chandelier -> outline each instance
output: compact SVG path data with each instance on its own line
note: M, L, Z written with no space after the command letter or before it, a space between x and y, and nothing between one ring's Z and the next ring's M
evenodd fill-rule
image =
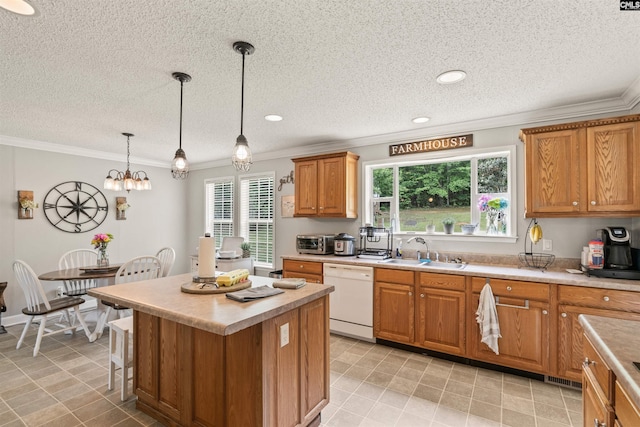
M123 133L121 134L127 137L127 168L124 172L113 169L110 170L104 182L103 188L107 190L119 191L126 190L128 193L131 190L151 190L151 183L145 171L140 171L130 172L130 137L135 136L130 133ZM113 171L114 176L111 175Z

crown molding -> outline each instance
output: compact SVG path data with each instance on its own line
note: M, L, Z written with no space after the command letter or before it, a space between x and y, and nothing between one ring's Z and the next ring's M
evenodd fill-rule
M80 156L105 160L116 161L122 162L126 158L126 154L119 154L65 145L47 142L0 135L0 145L5 145L36 150L52 152L63 154ZM150 166L170 169L170 162L162 162L131 156L129 162L137 165Z

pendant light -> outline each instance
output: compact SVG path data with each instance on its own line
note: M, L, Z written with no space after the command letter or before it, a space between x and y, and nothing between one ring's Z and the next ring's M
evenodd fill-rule
M181 90L180 91L180 120L179 143L179 149L176 151L175 156L172 162L171 172L174 179L186 179L189 173L189 164L184 151L181 146L182 140L182 121L183 99L183 83L191 81L191 76L185 73L175 72L172 75L174 79L180 81Z
M243 134L243 123L244 101L244 79L245 59L245 55L249 55L253 53L255 49L254 46L246 42L238 41L233 44L233 49L242 55L242 79L241 102L241 119L240 134L237 138L232 157L232 163L237 171L249 171L252 163L252 155L246 138Z
M123 189L128 192L131 190L151 190L151 183L145 171L140 171L130 172L130 137L135 136L130 133L123 133L121 134L127 137L127 167L125 172L114 169L110 170L103 184L103 188L107 190L122 191ZM112 177L112 172L114 173L115 177ZM142 174L144 174L144 178L142 178Z

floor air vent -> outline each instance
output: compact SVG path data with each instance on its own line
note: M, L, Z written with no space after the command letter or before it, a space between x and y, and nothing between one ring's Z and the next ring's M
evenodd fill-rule
M578 382L564 379L545 375L544 380L545 383L549 383L577 390L581 390L582 386L581 382Z

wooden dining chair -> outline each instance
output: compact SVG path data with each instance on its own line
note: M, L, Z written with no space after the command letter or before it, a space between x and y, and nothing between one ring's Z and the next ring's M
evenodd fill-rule
M164 247L157 252L156 256L160 261L162 266L162 270L158 277L165 277L169 275L172 269L173 263L174 265L176 255L174 249L170 247Z
M24 341L26 334L34 319L38 318L40 323L33 352L34 358L38 354L43 337L69 331L73 332L81 326L84 330L87 337L91 336L83 316L79 309L80 304L86 302L83 298L75 296L66 296L49 300L38 277L29 265L20 260L13 262L13 268L16 279L24 293L27 305L21 312L29 317L15 349L19 349ZM47 319L54 314L63 314L53 325L56 329L47 329ZM69 312L73 308L74 316ZM75 324L77 319L81 325Z
M93 266L97 264L97 251L89 249L75 249L67 252L60 257L58 265L59 270L89 266ZM68 280L62 281L65 287L66 295L71 296L77 296L86 295L88 289L96 287L97 283L95 279L82 279L78 280Z
M122 265L115 274L115 285L134 282L154 279L158 278L162 268L162 264L158 258L154 256L140 256L129 260ZM122 318L126 315L125 310L129 310L129 308L121 305L102 300L101 303L105 306L105 310L100 315L96 327L94 340L99 338L102 334L112 310L118 311L118 317Z

